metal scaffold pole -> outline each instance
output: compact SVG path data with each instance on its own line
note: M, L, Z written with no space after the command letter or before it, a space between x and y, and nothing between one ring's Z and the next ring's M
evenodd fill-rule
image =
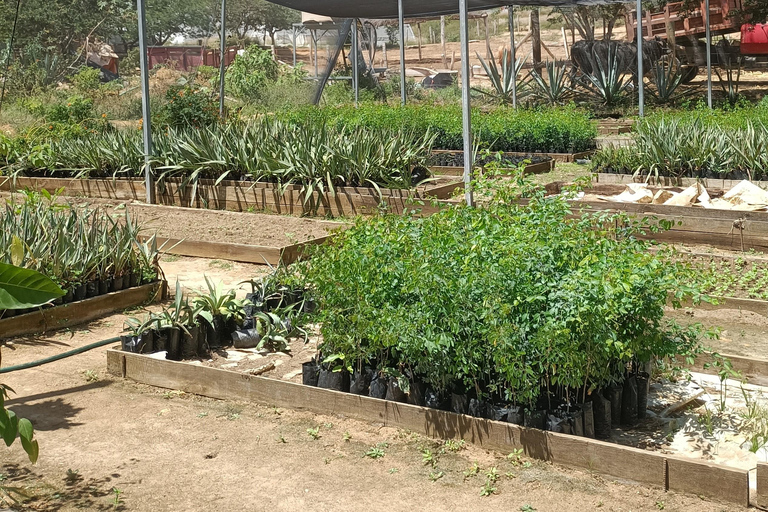
M152 144L151 118L149 88L148 50L146 42L146 19L145 0L137 0L138 20L138 30L140 58L141 81L142 103L142 126L145 158L144 174L145 172L146 198L147 203L154 204L155 200L155 195L154 182L151 165L151 159L153 151Z
M470 83L469 40L468 25L468 13L467 0L459 0L461 55L462 93L463 146L464 154L464 166L463 179L465 186L465 200L468 206L473 206L473 195L471 187L472 157L471 108Z

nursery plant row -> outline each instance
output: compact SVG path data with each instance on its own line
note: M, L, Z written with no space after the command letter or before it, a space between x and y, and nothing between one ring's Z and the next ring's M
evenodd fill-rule
M10 198L0 216L0 261L41 272L59 285L66 295L55 301L54 305L72 302L156 281L158 277L158 248L154 237L139 242L140 229L128 213L112 216L98 208L92 209L60 204L47 192L40 194L28 192L21 202ZM2 316L12 316L15 312L5 311Z

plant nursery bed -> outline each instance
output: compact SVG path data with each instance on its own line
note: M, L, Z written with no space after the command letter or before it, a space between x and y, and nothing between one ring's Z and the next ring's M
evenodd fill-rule
M395 214L413 208L412 201L431 198L444 199L452 197L456 189L463 189L463 183L452 177L441 177L408 190L366 187L336 187L334 193L322 195L315 193L309 198L305 197L299 185L286 185L282 190L276 184L246 181L223 181L218 184L214 180L202 179L198 181L196 193L193 197L191 184L184 185L180 179L170 179L157 186L157 202L165 205L237 211L261 210L290 215L347 216L376 214L380 211L384 202ZM51 192L60 189L65 196L145 201L146 189L143 179L105 179L33 178L19 177L17 178L0 178L0 190L12 191L28 189L38 191L45 189Z
M617 135L631 132L635 121L632 119L600 119L596 122L599 135Z
M574 211L582 208L594 211L622 211L637 219L645 217L671 221L673 225L666 231L655 233L648 233L643 237L663 242L706 245L723 249L749 251L747 250L764 251L768 250L768 212L756 212L729 210L707 209L696 207L611 202L592 200L576 200L571 202Z
M260 264L289 264L299 259L308 246L321 244L330 239L332 231L346 228L349 224L298 217L250 213L239 213L226 211L134 204L129 207L147 234L156 234L158 246L163 246L162 252L170 254L228 260Z
M149 385L221 399L246 400L323 414L334 414L404 429L443 439L463 439L485 448L509 452L513 449L522 449L527 456L569 466L584 468L616 478L634 481L671 490L706 496L741 506L749 505L749 471L703 461L586 438L529 428L509 423L468 416L445 411L336 391L222 369L171 361L147 355L129 353L112 349L107 351L107 368L111 374Z
M165 297L167 284L163 281L156 282L117 291L78 301L52 307L43 308L28 313L0 319L0 339L32 334L42 333L51 330L69 327L87 322L107 314L159 300Z

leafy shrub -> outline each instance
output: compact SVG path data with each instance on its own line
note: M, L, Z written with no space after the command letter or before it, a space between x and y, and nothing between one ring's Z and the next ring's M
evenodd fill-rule
M210 93L197 86L192 85L176 86L170 87L166 93L166 101L157 113L155 121L159 127L168 127L183 128L190 127L197 128L210 126L219 121L218 104Z
M313 299L317 301L323 339L321 349L326 361L342 361L346 368L360 368L367 365L390 374L410 375L442 394L475 390L479 396L531 407L550 390L566 397L603 387L622 379L626 368L650 360L651 356L670 357L698 350L697 330L685 330L662 321L669 292L679 298L692 290L685 285L683 267L647 251L647 245L633 235L641 230L656 229L648 222L632 222L623 214L588 214L571 220L568 204L561 198L545 198L542 189L526 190L532 197L526 205L507 202L529 186L521 182L523 188L496 194L503 199L479 208L460 207L445 209L427 218L387 215L363 221L339 235L334 244L318 248L314 258L296 269L309 280Z
M532 110L516 110L509 108L499 108L489 112L473 111L473 128L479 141L494 151L531 152L581 152L595 147L596 128L585 113L573 107L543 108ZM412 129L417 133L431 132L436 134L435 149L463 150L462 121L460 106L409 105L402 107L394 107L386 105L364 104L357 109L346 107L305 108L282 112L281 117L296 121L308 119L326 119L330 124L349 127L356 126L371 128L377 127L395 130L402 128Z
M226 71L225 78L225 88L236 96L244 99L257 100L268 83L277 81L279 68L270 51L262 49L254 44L246 49L242 55L238 55Z
M77 95L69 97L64 103L57 103L51 106L45 114L45 120L51 123L74 124L80 124L90 120L94 119L93 100Z
M83 66L80 70L71 77L72 83L77 90L84 93L90 93L98 90L101 84L100 81L100 70L86 66Z

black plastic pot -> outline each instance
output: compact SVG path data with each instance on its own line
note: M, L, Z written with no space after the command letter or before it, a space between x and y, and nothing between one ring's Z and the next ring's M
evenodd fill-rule
M426 397L427 387L425 383L418 381L410 381L410 390L407 396L407 402L410 404L424 407L426 404Z
M505 419L507 422L519 425L524 425L524 415L523 408L518 406L510 406L507 410L507 416Z
M508 409L504 407L491 404L486 404L483 417L495 421L503 421L508 413Z
M592 394L592 405L595 430L595 437L598 439L608 439L611 435L611 402L600 392L596 392Z
M345 370L335 372L321 368L318 380L318 387L328 389L344 392L349 392L350 378L349 373Z
M74 292L72 288L66 290L64 297L62 298L64 304L69 303L71 303L74 299Z
M451 411L460 414L467 414L469 409L469 397L465 394L460 394L452 393L450 403L451 401Z
M124 289L125 285L124 284L125 276L115 276L113 279L113 285L114 291L119 291L123 289Z
M186 331L182 331L181 338L181 359L192 359L198 356L199 339L198 341L199 333L199 328L196 326L186 326Z
M442 396L433 389L428 386L425 392L424 402L424 406L429 408L436 409L443 409L446 405L444 400L440 397Z
M243 349L250 348L254 348L258 346L261 340L261 336L255 328L243 328L241 329L237 329L232 332L230 336L235 348L239 348Z
M139 285L141 276L139 272L134 272L130 274L129 279L129 286L132 287L136 287Z
M382 375L377 373L373 377L369 386L369 395L367 396L374 398L385 399L387 392L388 387L387 378Z
M362 371L356 370L352 375L350 381L350 393L360 395L369 395L369 387L374 375L374 370L366 366Z
M99 285L97 281L90 281L86 283L86 298L90 298L95 297L98 295L99 289Z
M594 418L593 413L593 406L592 402L586 402L582 404L577 404L582 408L583 421L583 425L584 437L595 438Z
M617 427L621 424L622 404L623 387L620 385L612 385L605 391L606 397L610 402L611 406L611 427Z
M578 436L584 436L584 412L579 406L571 407L570 414L570 425L572 434Z
M147 353L151 351L152 341L152 332L145 332L135 336L129 335L125 336L121 336L121 350L126 352L137 353Z
M74 301L80 301L85 299L86 297L87 289L86 284L79 284L81 285L77 285L74 289Z
M487 404L481 400L474 398L469 399L468 414L475 417L485 417Z
M546 410L537 410L525 414L523 426L531 428L537 428L541 430L544 430L546 426Z
M320 366L318 362L313 359L312 361L306 362L302 364L302 381L304 385L313 386L317 386L320 370Z
M166 359L178 361L181 360L181 329L175 327L167 328L168 337L167 352Z
M637 415L638 419L645 419L647 415L647 408L649 384L649 374L644 372L639 372L636 378L637 386Z
M99 295L104 295L108 293L109 293L109 281L111 281L107 279L103 279L98 282L98 291Z
M199 357L206 357L210 351L208 346L207 339L207 330L204 326L204 324L196 326L198 330L198 341L197 352Z
M570 433L570 426L567 422L566 418L553 414L548 414L546 421L546 430L554 432L563 433ZM564 427L566 427L568 431L566 432Z
M213 315L213 324L206 322L207 338L208 346L211 348L219 348L229 341L224 337L227 336L226 329L226 323L222 315Z
M404 403L408 402L408 396L401 388L399 384L398 379L390 378L388 384L387 388L387 392L385 398L387 400Z
M154 352L168 351L168 335L165 329L161 330L153 330L154 342Z
M638 415L638 401L637 384L635 376L632 375L625 379L622 395L621 414L621 425L633 425L637 423Z

